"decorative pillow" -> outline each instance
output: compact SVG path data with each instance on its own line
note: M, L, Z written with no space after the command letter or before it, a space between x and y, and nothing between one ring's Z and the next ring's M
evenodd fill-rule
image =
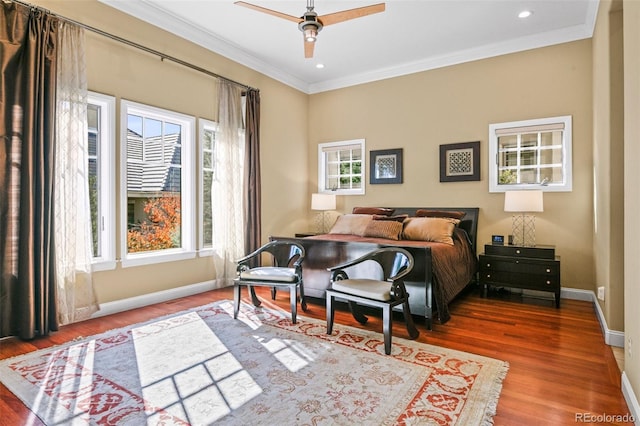
M379 215L388 216L392 215L395 209L388 208L372 207L354 207L352 213L355 214L360 214Z
M405 219L409 217L406 213L401 215L389 216L373 215L373 220L376 221L395 221L400 223L404 222Z
M419 209L415 212L417 217L432 217L447 218L451 218L461 220L466 214L465 212L459 211L429 210L431 209Z
M372 220L367 226L364 233L364 237L371 237L388 239L393 240L399 240L401 236L403 228L403 223L395 220Z
M339 216L329 232L331 234L349 234L363 236L367 226L373 219L372 215L366 214L346 214Z
M455 228L460 222L458 219L448 218L426 217L412 217L405 220L402 236L403 239L439 242L454 245L452 235Z

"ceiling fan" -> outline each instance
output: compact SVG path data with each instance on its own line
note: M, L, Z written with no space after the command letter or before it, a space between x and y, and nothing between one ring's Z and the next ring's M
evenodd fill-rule
M291 21L296 22L301 32L302 30L304 37L304 46L305 58L309 58L313 57L314 47L318 32L325 26L334 24L380 12L385 11L385 3L381 3L332 13L320 16L314 11L314 0L307 0L307 10L301 17L297 17L269 9L242 1L236 1L235 4Z

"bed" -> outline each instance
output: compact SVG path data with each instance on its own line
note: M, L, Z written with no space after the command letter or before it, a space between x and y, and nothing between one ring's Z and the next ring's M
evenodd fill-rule
M303 267L303 277L305 296L323 298L330 283L327 268L356 258L379 247L398 246L405 248L413 255L415 263L414 269L405 282L409 295L411 314L424 316L427 328L431 329L434 318L443 325L450 319L448 304L470 284L475 282L477 268L476 243L479 208L437 207L370 207L364 208L358 207L350 214L340 216L329 233L304 237L287 237L271 236L270 240L283 240L298 241L305 247L306 255ZM362 273L361 269L350 272L356 275ZM450 231L449 240L445 235Z

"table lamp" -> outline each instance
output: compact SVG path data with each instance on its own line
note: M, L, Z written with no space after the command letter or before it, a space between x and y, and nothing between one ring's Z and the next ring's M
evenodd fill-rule
M336 209L336 194L314 193L313 192L311 202L311 209L321 211L321 215L319 213L316 221L316 230L321 233L326 233L326 212L332 210Z
M536 245L535 236L535 215L527 213L543 212L543 191L539 190L521 190L517 191L505 191L504 210L506 212L522 213L520 215L514 214L512 217L512 225L513 245L530 246L532 247Z

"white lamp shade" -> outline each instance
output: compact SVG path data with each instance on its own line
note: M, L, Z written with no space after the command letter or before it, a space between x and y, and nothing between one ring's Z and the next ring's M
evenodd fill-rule
M539 190L523 190L521 191L509 191L505 192L504 211L507 212L543 212L543 191Z
M324 211L329 210L336 210L336 194L313 193L311 201L311 210L320 210Z

